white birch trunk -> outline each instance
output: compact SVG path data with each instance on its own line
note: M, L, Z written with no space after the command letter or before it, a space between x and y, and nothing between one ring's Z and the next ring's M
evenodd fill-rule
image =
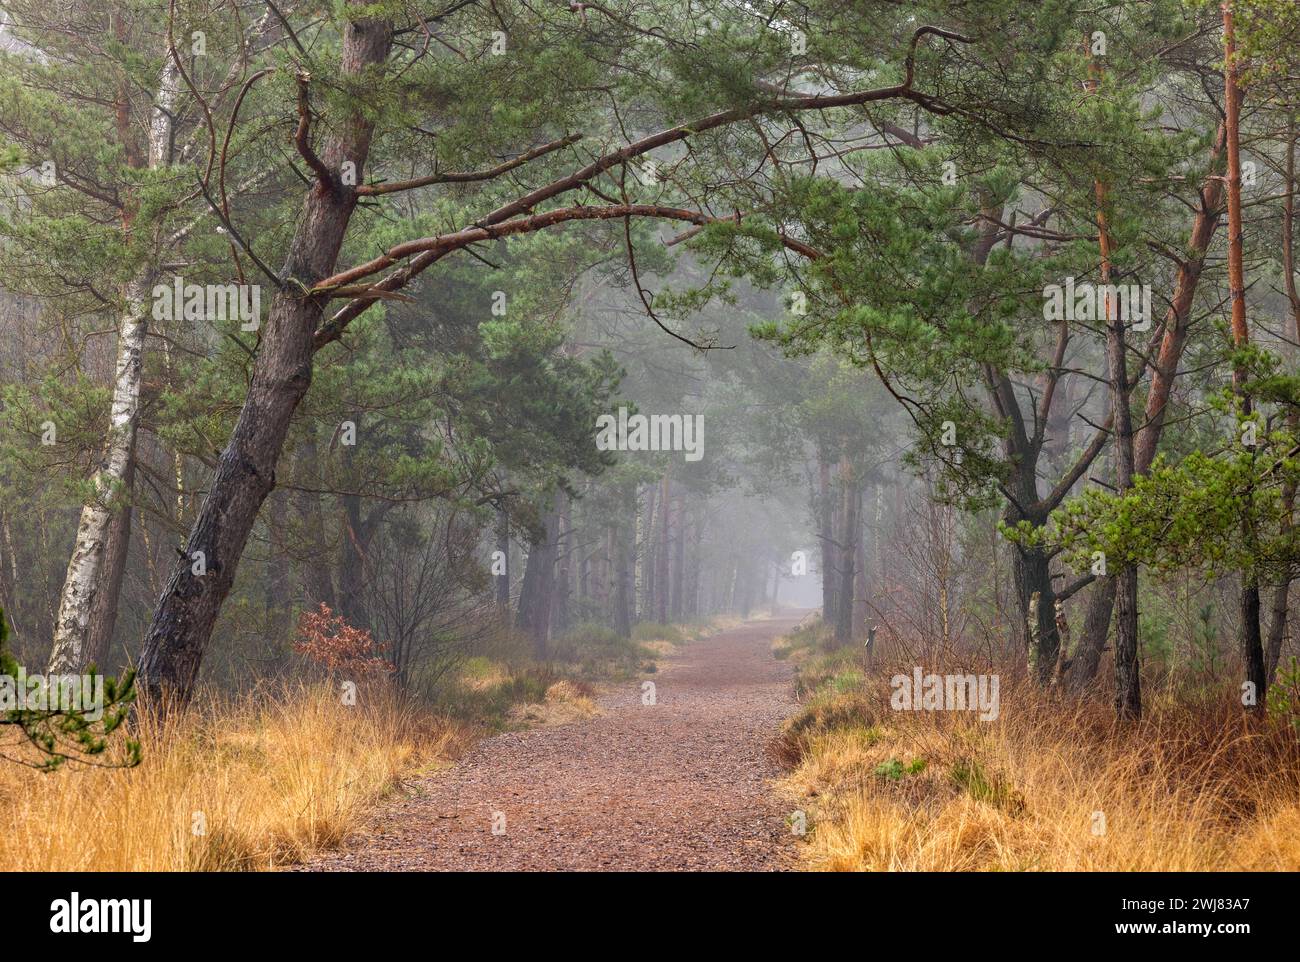
M104 564L114 512L122 507L115 502L129 494L123 490L129 464L134 456L139 413L144 352L155 271L147 266L123 287L124 312L119 322L117 350L109 428L103 457L92 479L93 493L82 509L75 543L61 595L48 669L50 673L80 671L85 665L88 629L96 594L105 582ZM170 161L172 117L178 93L179 77L173 61L168 58L160 74L158 98L150 119L148 154L150 167L164 166Z

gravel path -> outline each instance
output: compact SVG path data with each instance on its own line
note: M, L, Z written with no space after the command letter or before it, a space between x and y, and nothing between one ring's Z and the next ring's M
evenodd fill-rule
M797 622L792 617L751 623L684 646L647 679L655 682L655 705L643 705L640 680L607 688L599 699L604 715L557 727L505 733L485 739L452 768L415 780L377 811L374 824L336 850L299 868L316 871L437 870L777 870L790 867L793 859L785 811L771 795L771 781L779 772L764 749L782 719L793 711L789 665L771 657L770 642Z

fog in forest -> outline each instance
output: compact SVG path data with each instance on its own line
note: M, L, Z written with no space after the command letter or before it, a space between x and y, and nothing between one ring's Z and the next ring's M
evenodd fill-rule
M980 0L331 0L0 0L0 822L0 869L94 871L1195 871L1300 869L1300 661L1293 582L1300 571L1300 270L1295 262L1300 6L1274 0Z

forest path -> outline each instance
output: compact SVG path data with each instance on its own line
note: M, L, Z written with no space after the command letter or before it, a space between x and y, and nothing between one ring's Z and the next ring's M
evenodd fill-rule
M778 870L792 865L791 835L770 783L780 772L765 747L794 706L789 664L772 657L771 641L797 624L796 616L752 622L687 644L663 661L654 676L656 705L643 705L640 679L601 689L601 716L560 726L504 733L484 739L451 768L405 783L405 791L383 803L369 826L338 849L299 867L311 871L445 870ZM493 834L493 813L504 813L505 833Z

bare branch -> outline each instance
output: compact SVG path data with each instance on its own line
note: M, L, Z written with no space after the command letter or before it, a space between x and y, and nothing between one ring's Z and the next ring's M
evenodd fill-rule
M301 68L296 75L298 91L297 107L299 116L299 122L295 133L294 142L298 151L315 174L322 190L328 193L333 191L335 179L333 174L311 147L310 138L310 104L308 95L311 78L310 72Z
M542 145L496 166L482 171L436 173L424 177L401 181L363 185L357 188L356 193L362 196L380 195L409 190L440 183L467 183L493 179L517 168L532 160L574 144L582 139L582 134L574 134Z

